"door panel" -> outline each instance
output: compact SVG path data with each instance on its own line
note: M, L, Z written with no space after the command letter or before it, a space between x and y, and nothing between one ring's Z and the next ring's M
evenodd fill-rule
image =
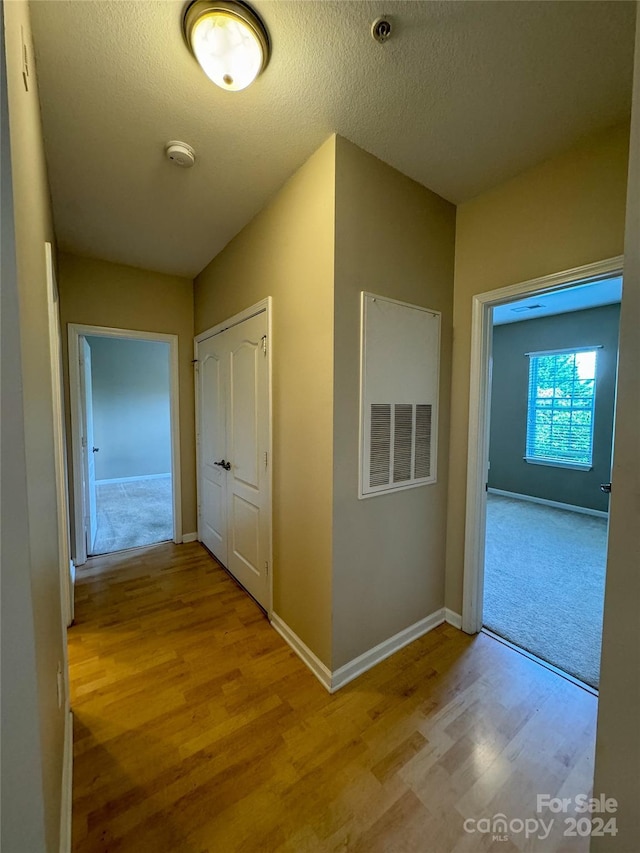
M267 318L265 311L200 343L198 349L200 380L200 528L202 541L263 607L269 607L268 563L270 550L270 501L267 458L269 436L268 363L266 351ZM231 464L228 470L212 464L223 460Z
M266 456L268 445L268 362L263 342L266 335L266 311L227 330L229 354L229 393L230 403L227 421L230 469L227 482L230 529L230 536L233 546L229 553L229 570L264 608L268 606L268 537L270 529Z
M225 419L226 415L224 379L224 357L221 353L221 341L215 337L200 344L199 384L200 414L199 436L200 484L200 504L201 540L223 565L227 565L227 520L226 471L214 462L221 462L225 455Z
M261 341L257 343L243 340L238 347L230 352L230 387L231 395L229 445L229 454L233 461L233 475L236 481L255 489L259 489L258 460L257 455L259 451L258 422L258 401L256 390L259 372L258 358L264 358L261 347Z
M236 494L232 496L232 523L231 527L233 538L233 551L234 559L242 561L245 567L258 576L260 575L259 563L260 551L260 513L258 508L252 503L246 501Z

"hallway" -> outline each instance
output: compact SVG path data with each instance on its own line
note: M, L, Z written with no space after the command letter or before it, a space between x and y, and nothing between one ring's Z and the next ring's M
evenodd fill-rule
M448 625L440 626L331 697L271 627L259 609L197 543L179 546L171 544L93 559L80 570L76 588L76 622L68 634L74 717L73 844L74 853L214 853L289 851L424 851L427 837L430 853L479 850L586 851L584 838L525 843L524 836L491 845L490 837L465 833L462 820L501 813L523 818L535 813L535 793L570 796L589 791L592 772L596 698L482 634L472 639Z

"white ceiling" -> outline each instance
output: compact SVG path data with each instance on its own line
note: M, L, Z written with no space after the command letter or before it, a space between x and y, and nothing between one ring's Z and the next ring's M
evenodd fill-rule
M239 93L223 92L210 83L184 45L180 28L185 3L172 0L31 0L46 149L58 240L62 249L155 270L194 276L251 218L329 135L336 131L454 203L466 200L590 134L625 119L630 109L635 4L631 2L449 2L345 0L256 0L255 5L270 31L274 53L266 71L251 88ZM164 143L178 138L194 146L198 160L191 170L178 169L163 158ZM391 40L382 46L371 40L370 24L380 13L389 13L395 26Z
M505 304L493 309L493 325L499 325L540 318L546 316L566 313L619 303L622 296L622 277L618 276L594 282L575 285L571 287L530 297Z

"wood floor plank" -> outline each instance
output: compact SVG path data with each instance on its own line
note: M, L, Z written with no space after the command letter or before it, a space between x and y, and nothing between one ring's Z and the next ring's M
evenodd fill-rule
M330 696L266 620L263 613L198 543L179 546L168 544L94 559L79 571L76 586L76 621L68 633L74 721L73 853L328 853L345 850L372 853L466 853L470 851L530 851L586 853L587 839L564 839L560 822L543 848L518 833L498 842L487 833L465 832L464 822L503 813L522 819L535 815L536 793L570 796L591 791L596 705L595 697L485 635L470 637L444 624Z

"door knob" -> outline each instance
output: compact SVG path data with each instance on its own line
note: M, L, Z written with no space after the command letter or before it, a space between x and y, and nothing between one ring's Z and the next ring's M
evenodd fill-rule
M99 448L97 447L92 447L92 452L95 453L99 451Z
M600 484L600 490L605 493L611 493L611 486L612 486L611 482L607 483L604 483Z
M231 464L223 459L221 461L215 462L214 461L214 465L221 467L226 470L229 471L231 468Z

